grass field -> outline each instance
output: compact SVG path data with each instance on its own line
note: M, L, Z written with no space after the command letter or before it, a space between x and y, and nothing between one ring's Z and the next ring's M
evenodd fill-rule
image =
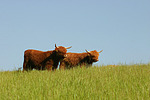
M71 99L78 100L89 100L87 99L94 100L149 100L150 96L150 64L145 64L147 65L122 65L114 67L115 66L104 66L85 68L76 68L68 70L58 70L53 72L43 71L38 71L34 70L29 72L14 71L10 71L0 72L0 100L73 100Z

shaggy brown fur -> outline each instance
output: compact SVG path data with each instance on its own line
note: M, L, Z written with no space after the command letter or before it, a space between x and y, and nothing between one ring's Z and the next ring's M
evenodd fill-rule
M55 44L55 50L51 51L43 52L44 51L34 50L26 50L24 53L24 60L23 67L23 71L26 70L30 70L34 69L41 70L47 69L48 70L53 70L57 69L58 64L60 60L64 58L64 54L65 55L67 51L66 49L72 48L70 47L66 48L61 46L57 47Z
M97 52L95 49L94 51L87 52L89 51L86 52L88 53L68 53L66 54L64 59L61 61L60 62L60 69L73 68L71 67L78 66L78 64L81 68L84 64L84 66L88 65L92 65L94 63L92 62L97 62L98 61L99 53L101 52Z

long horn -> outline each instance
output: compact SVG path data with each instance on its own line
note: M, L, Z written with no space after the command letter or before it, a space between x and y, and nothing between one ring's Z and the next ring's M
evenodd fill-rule
M57 48L56 44L55 43L55 48Z
M104 50L102 50L98 53L100 53Z
M68 47L64 47L67 49L70 49L72 46Z
M90 53L90 52L85 49L86 52L89 53Z

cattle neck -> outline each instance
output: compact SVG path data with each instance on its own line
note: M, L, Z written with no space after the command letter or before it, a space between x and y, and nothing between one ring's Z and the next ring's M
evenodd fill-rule
M53 58L57 57L57 53L54 49L51 53L50 51L50 56L48 57Z
M54 50L53 51L51 55L54 59L62 59L64 57L60 55L59 54L59 53Z
M92 58L87 54L89 53L84 53L82 54L82 58L81 62L85 62L89 64L92 64L93 63Z

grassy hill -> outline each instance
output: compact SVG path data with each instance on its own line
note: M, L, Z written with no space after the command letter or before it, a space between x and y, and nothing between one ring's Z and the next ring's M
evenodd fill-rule
M147 65L132 65L110 66L104 66L85 68L76 68L68 70L58 70L53 72L43 71L36 71L36 70L28 72L13 71L9 72L11 71L0 72L0 100L56 100L73 100L71 99L80 100L88 100L86 99L97 100L103 99L114 100L148 100L150 97L150 64L145 64Z

